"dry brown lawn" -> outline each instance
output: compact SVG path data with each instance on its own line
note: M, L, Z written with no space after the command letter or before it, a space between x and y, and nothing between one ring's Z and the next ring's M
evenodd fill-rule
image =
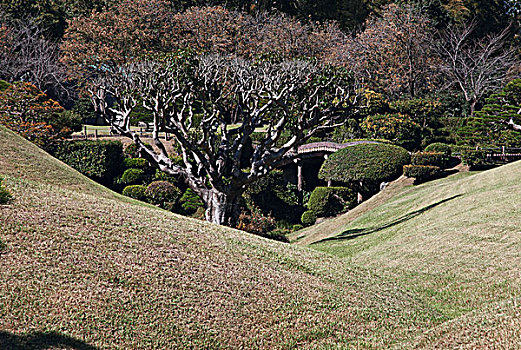
M393 281L384 279L363 268L353 266L347 261L305 248L296 247L176 215L117 195L94 183L0 126L0 171L14 196L14 202L0 207L0 240L6 245L0 254L0 349L118 349L251 348L273 349L352 348L387 348L414 339L446 319Z

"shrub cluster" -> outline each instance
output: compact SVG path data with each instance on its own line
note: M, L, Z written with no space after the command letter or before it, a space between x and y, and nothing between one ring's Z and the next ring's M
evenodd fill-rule
M269 215L265 215L257 208L253 208L250 212L243 211L239 216L237 228L244 231L259 235L264 235L268 232L273 230L276 226L275 219Z
M129 185L124 188L122 192L123 195L142 201L146 200L146 191L147 187L143 185Z
M353 181L373 181L380 182L394 179L401 176L403 165L410 163L410 155L404 148L389 144L374 143L370 144L360 144L344 148L334 153L325 161L320 170L319 174L319 178L329 181L330 180L343 183L349 183Z
M129 168L138 168L142 169L146 167L148 164L148 162L143 158L125 158L124 161L124 167L128 169Z
M283 173L280 169L271 172L266 176L249 185L244 194L246 204L250 210L254 207L259 208L265 216L270 213L278 221L283 221L294 224L299 222L300 216L304 210L299 201L299 194L295 185L289 184L285 184Z
M313 210L310 210L306 211L302 214L301 219L302 225L306 227L315 224L317 217L314 211Z
M346 210L355 205L357 197L355 193L350 188L344 187L316 187L311 194L307 205L309 210L311 210L317 215L315 216L324 217L333 216Z
M104 140L98 141L88 140L82 141L62 141L58 146L54 156L77 170L81 173L101 183L111 185L113 181L121 172L123 165L123 147L121 142Z
M405 165L403 168L405 176L415 178L415 183L420 183L434 179L440 176L442 171L439 166L425 165Z
M120 179L120 183L127 185L143 183L145 179L145 171L142 169L133 168L129 168L124 171Z

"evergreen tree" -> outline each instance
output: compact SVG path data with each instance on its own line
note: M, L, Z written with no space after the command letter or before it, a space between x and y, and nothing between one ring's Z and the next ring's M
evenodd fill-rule
M480 111L476 112L474 117L470 118L467 124L460 130L460 134L465 143L482 146L489 145L502 145L510 147L517 146L521 146L521 132L515 129L517 125L521 124L521 79L515 79L507 84L500 92L492 95L486 99L486 103Z

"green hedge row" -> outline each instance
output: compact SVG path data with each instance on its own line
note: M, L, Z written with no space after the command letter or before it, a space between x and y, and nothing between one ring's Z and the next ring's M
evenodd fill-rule
M415 183L419 183L431 180L436 178L440 176L442 172L441 168L437 166L427 165L406 165L403 167L404 175L407 177L415 178Z
M316 187L313 191L308 201L308 209L313 211L318 217L327 217L336 215L356 205L357 195L352 189L345 187Z
M81 173L101 183L111 185L114 179L120 174L123 167L123 147L121 142L104 140L99 141L89 140L83 140L81 141L64 141L59 144L55 152L54 156L77 170Z
M412 165L427 165L436 166L441 168L445 168L449 160L449 159L444 153L438 152L418 152L411 155L411 161Z
M487 151L481 150L471 150L467 149L461 151L461 157L463 165L468 165L471 170L487 168L494 165L494 160L487 158Z

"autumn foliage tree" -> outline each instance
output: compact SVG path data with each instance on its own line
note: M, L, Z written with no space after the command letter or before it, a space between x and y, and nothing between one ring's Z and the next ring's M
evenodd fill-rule
M188 49L200 53L226 53L251 58L261 55L273 55L279 58L306 57L319 57L344 35L335 23L304 23L281 13L259 13L252 15L228 9L218 6L194 7L182 12L176 12L165 0L135 1L123 0L112 8L70 21L62 46L65 53L63 60L73 69L83 71L127 63L146 54L173 52L177 49Z
M72 133L73 124L67 122L64 110L57 102L48 98L48 96L31 83L21 82L10 84L2 82L0 90L0 123L40 146L47 149L52 141L68 136Z
M365 30L361 32L352 39L347 39L331 49L327 57L328 62L345 66L351 69L367 82L370 88L385 92L391 97L397 97L404 94L414 97L423 92L430 91L436 78L434 47L434 31L430 19L422 14L420 10L410 5L402 5L390 4L383 9L381 16L371 16L366 23Z

